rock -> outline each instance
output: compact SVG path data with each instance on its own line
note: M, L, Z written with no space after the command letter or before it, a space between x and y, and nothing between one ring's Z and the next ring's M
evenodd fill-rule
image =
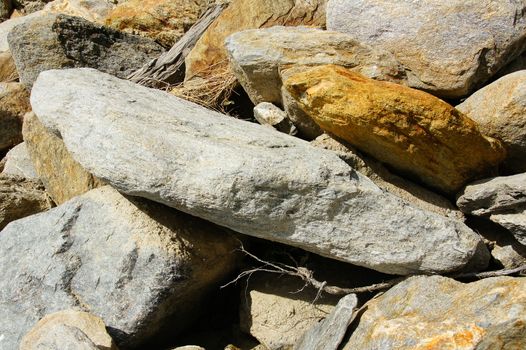
M487 244L490 248L494 262L504 269L514 269L526 265L526 246L522 245L512 236L510 232L486 218L476 217L473 216L468 218L468 225L477 232L481 234L487 242Z
M63 326L75 328L81 331L94 345L95 349L108 350L118 350L109 334L107 333L105 324L102 319L89 313L70 309L61 311L47 315L40 320L23 338L20 345L21 350L39 349L39 344L43 345L51 333L59 327ZM64 345L63 339L52 337L56 339L58 345ZM57 350L64 349L59 346Z
M29 154L38 176L42 181L47 191L57 204L61 204L77 196L85 193L104 184L103 182L88 172L76 161L72 158L61 139L46 129L33 113L29 113L25 118L23 133Z
M505 151L499 141L485 136L478 130L476 123L445 102L427 93L392 83L373 80L341 67L333 65L326 65L313 68L303 73L296 74L285 81L285 87L300 104L303 110L324 130L337 136L364 152L396 169L401 173L408 174L431 187L447 194L454 194L469 181L492 173L505 156Z
M31 180L15 176L0 174L0 230L11 222L49 209L53 206L49 197L44 191L44 189L39 181Z
M241 329L254 337L269 350L291 349L311 327L331 313L338 301L337 297L328 296L314 303L316 299L317 291L313 289L305 289L301 290L304 284L301 280L295 278L283 276L277 278L273 275L262 275L260 276L252 276L248 283L247 289L241 293L240 323Z
M358 300L355 294L350 294L343 297L336 306L329 316L319 323L315 325L305 333L300 342L294 346L294 350L337 350L341 343L354 316L354 310L358 304Z
M268 126L274 128L279 131L291 135L295 135L296 129L287 117L286 113L271 103L266 102L262 102L254 107L254 117L261 125Z
M102 24L111 11L115 8L116 0L56 0L51 2L50 2L44 7L43 11L47 13L66 14L66 15L82 17L88 21Z
M331 258L393 274L409 274L417 272L442 272L485 265L489 256L479 237L460 222L418 209L392 195L385 193L365 177L354 171L334 154L314 148L306 142L259 125L228 117L158 90L146 88L91 69L51 70L41 73L32 91L31 100L34 111L45 126L60 134L69 152L86 170L125 193L150 199L245 234L291 245Z
M464 215L448 199L417 184L396 175L391 172L379 162L365 155L361 154L351 146L343 144L324 134L312 141L311 145L328 150L333 152L355 170L366 176L382 189L402 199L423 210L432 212L464 222Z
M11 54L8 50L7 52L0 52L0 82L13 82L18 79L18 73L13 59Z
M0 83L0 151L5 150L21 142L22 142L22 129L23 117L31 108L29 102L29 93L21 83Z
M2 173L21 177L29 179L38 179L38 176L29 155L25 142L22 142L9 151L6 156L6 162Z
M453 0L449 1L427 0L416 2L412 0L391 1L387 0L329 0L327 7L327 29L351 34L359 41L392 52L401 63L415 74L421 82L410 86L428 91L435 95L446 98L457 98L465 96L479 88L500 69L522 52L526 39L526 4L521 1L477 0Z
M172 349L173 350L205 350L205 349L199 346L189 345L187 346L183 346Z
M0 324L0 334L4 336L3 345L10 350L16 348L23 335L44 315L66 309L74 308L98 315L105 323L109 332L120 348L134 348L155 335L164 325L169 324L171 335L179 332L191 321L206 293L235 268L235 241L229 237L223 229L149 201L126 198L108 186L87 193L46 212L13 222L0 232L0 262L3 267L0 271L0 317L11 321Z
M15 7L17 11L19 11L21 16L30 14L39 11L43 9L47 3L54 1L52 0L16 0L16 2Z
M355 40L351 35L312 28L275 26L270 28L247 30L232 34L226 40L225 44L234 73L254 104L269 102L282 106L281 90L282 84L280 75L281 71L292 66L314 66L326 64L336 64L344 66L374 79L401 82L407 80L406 71L398 62L391 53L381 50L376 50Z
M56 324L51 327L37 339L34 339L35 342L28 343L21 345L20 350L38 350L42 349L49 350L96 350L103 349L98 347L91 341L87 335L77 328L62 324Z
M206 8L209 2L208 0L189 1L185 0L129 0L116 6L108 15L105 20L105 24L113 28L126 32L146 36L156 41L165 47L169 48L196 22L200 15Z
M494 222L504 227L510 231L521 244L526 245L526 173L516 175L492 178L479 181L468 185L459 196L457 202L457 206L465 213L480 216L488 217Z
M230 4L214 22L209 27L201 37L186 58L186 81L196 76L207 76L210 71L221 71L228 67L228 58L224 42L229 35L247 29L253 29L278 25L293 26L304 25L323 28L325 24L325 5L327 0L268 0L264 1L256 0L233 0Z
M501 277L484 279L473 283L465 284L440 276L411 278L395 286L379 297L369 302L366 310L361 317L344 350L358 349L363 350L381 349L386 350L447 349L479 350L486 349L522 349L526 347L526 340L524 336L526 329L526 278Z
M8 37L10 48L19 73L21 82L30 88L40 72L45 70L75 67L91 67L124 78L143 65L160 54L163 50L159 45L148 39L119 32L109 28L93 24L81 18L64 15L45 15L26 22L12 29Z
M502 141L507 151L507 157L504 163L508 174L526 172L526 71L520 71L505 76L476 92L467 99L456 108L476 122L483 133Z

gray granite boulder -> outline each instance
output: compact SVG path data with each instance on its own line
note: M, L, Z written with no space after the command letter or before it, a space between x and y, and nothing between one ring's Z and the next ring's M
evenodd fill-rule
M392 52L401 64L408 68L417 76L422 83L411 87L422 89L441 97L454 98L465 96L480 87L496 72L522 53L526 39L526 3L522 1L478 0L396 0L329 0L327 4L327 29L347 33L361 42Z
M70 308L92 313L102 318L114 340L123 348L136 347L157 333L166 323L170 324L170 332L180 332L196 314L202 298L235 268L235 241L221 228L149 201L126 198L107 185L75 198L52 210L10 223L0 234L0 318L10 321L0 323L0 347L7 350L16 349L23 336L45 315Z
M321 255L384 272L402 275L421 272L437 273L469 268L483 267L490 256L479 236L461 222L418 209L403 200L384 192L368 179L355 171L331 152L314 148L306 142L263 126L228 117L161 91L147 88L89 69L43 71L33 88L31 100L34 111L45 126L60 134L69 152L86 170L125 193L154 200L242 233L299 247Z
M494 222L504 227L510 231L521 244L526 245L526 173L514 175L513 176L499 177L478 181L467 186L460 195L457 201L458 207L465 213L480 216L488 217Z
M48 14L42 16L38 16L13 28L8 36L9 46L20 76L20 81L30 88L40 72L44 70L77 67L91 67L124 78L163 52L162 47L149 39L120 32L113 29L95 24L81 18L60 14Z
M2 174L13 175L23 177L29 179L38 179L37 173L29 155L25 142L22 142L10 150L6 155L6 160Z

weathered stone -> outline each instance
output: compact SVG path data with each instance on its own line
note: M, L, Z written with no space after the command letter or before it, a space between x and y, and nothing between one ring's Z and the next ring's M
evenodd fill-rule
M0 82L12 82L18 79L18 73L14 61L10 52L6 51L7 52L0 52Z
M22 142L13 148L7 153L5 158L6 160L4 167L4 169L0 171L4 174L17 176L29 179L38 179L38 176L29 155L25 142Z
M296 74L285 81L286 88L298 102L306 113L323 129L341 138L357 148L403 173L408 174L422 182L447 194L454 194L469 181L492 173L505 156L505 151L499 141L485 136L478 130L476 123L445 102L427 93L392 83L373 80L341 67L333 65L314 67L303 73Z
M0 0L0 20L5 20L9 18L12 10L12 1L10 0Z
M526 40L526 3L518 1L482 0L424 0L416 2L412 0L329 0L327 7L327 29L349 33L360 41L393 53L401 63L415 74L421 82L410 86L425 90L442 97L455 98L465 96L478 88L501 68L514 58L521 54Z
M505 76L471 95L468 99L456 107L459 110L475 121L483 133L502 141L507 151L507 157L504 163L507 172L512 173L526 172L526 71L520 71Z
M327 0L268 0L264 1L256 0L233 0L223 12L209 27L186 58L186 81L196 76L205 76L212 71L221 71L228 66L228 57L224 42L229 35L247 29L253 29L278 25L293 26L304 25L323 28L325 24L325 5Z
M81 17L91 22L102 24L108 15L115 7L117 0L55 0L45 5L43 11L47 13L59 13L68 15Z
M49 197L44 191L44 189L39 181L31 180L15 176L0 174L0 230L12 221L50 209L52 207L52 203Z
M413 277L397 285L379 297L369 302L366 310L361 317L344 350L371 350L375 349L390 350L458 349L467 350L518 349L526 348L526 279L507 277L490 278L468 284L464 284L441 276Z
M25 15L27 15L38 11L43 9L47 2L48 3L53 1L51 0L14 0L16 1L15 6L16 10L20 13L20 16Z
M336 306L329 316L319 323L315 325L305 333L300 342L294 346L294 350L337 350L342 342L354 315L354 310L358 303L357 295L351 294L343 297Z
M44 213L12 222L0 234L0 291L0 317L9 321L0 324L0 337L5 348L15 349L25 333L44 315L69 308L74 308L90 312L102 318L114 340L123 348L136 347L157 333L163 325L169 323L172 334L180 331L192 319L205 293L235 268L234 259L235 242L223 229L149 201L128 199L108 186L87 193Z
M306 142L259 125L228 117L158 90L146 88L91 69L73 69L42 72L33 88L31 98L33 109L45 126L60 134L71 155L88 171L125 193L154 200L242 233L299 247L321 255L388 273L443 272L485 265L489 256L479 237L462 223L415 208L408 203L383 191L362 175L356 172L331 152L314 148Z
M302 27L289 27L277 26L271 28L247 30L233 34L227 38L225 44L234 73L254 104L266 102L282 105L281 89L282 85L280 74L282 70L294 65L305 66L314 66L326 64L334 64L341 65L374 79L398 82L403 82L407 80L406 72L390 52L374 49L355 40L351 35L312 28Z
M311 289L302 289L305 285L301 280L291 277L282 276L276 279L274 275L252 276L248 283L247 289L241 293L240 324L242 330L252 335L269 350L291 349L301 338L306 331L331 313L338 302L338 298L329 296L321 299L314 303L318 291Z
M310 143L314 146L328 150L333 152L355 170L366 176L382 189L392 194L405 200L415 206L423 210L433 212L448 217L462 221L464 221L464 215L448 199L417 184L392 173L380 162L360 153L350 145L345 145L337 141L326 134L323 134Z
M163 51L159 45L149 39L119 32L107 27L96 25L78 17L51 14L34 18L12 29L8 36L9 45L20 76L20 81L30 88L40 72L45 70L75 67L91 67L124 78L147 62L156 57Z
M489 217L492 221L508 229L517 239L521 244L526 245L526 173L516 175L482 180L468 185L459 196L457 202L457 206L465 213L481 216Z
M0 83L0 151L5 150L21 142L22 142L22 130L23 116L31 109L29 101L29 93L21 83Z
M279 131L291 135L295 135L296 129L289 119L287 117L286 113L271 103L266 102L262 102L254 107L254 117L261 125L268 126L274 128Z
M72 198L85 193L92 189L102 186L104 183L87 171L76 161L72 158L61 139L45 128L35 115L34 113L28 113L25 118L23 130L24 139L31 159L39 178L41 179L47 191L57 204L61 204Z
M98 347L91 341L87 335L78 328L62 324L56 324L48 328L46 332L36 339L31 339L32 342L21 345L19 349L22 350L39 350L43 349L48 350L98 350L103 349Z
M105 24L111 27L122 31L149 37L165 47L169 48L195 23L210 1L206 0L189 1L185 0L129 0L118 5L108 15L105 20Z
M23 338L20 345L20 350L39 349L39 346L45 345L49 335L59 326L64 325L69 327L73 327L80 330L94 345L96 349L107 350L117 350L117 346L114 344L113 340L106 330L106 327L102 319L89 313L70 309L61 311L47 315L40 320ZM62 338L51 337L57 340L58 345L64 345ZM59 346L57 350L64 349Z

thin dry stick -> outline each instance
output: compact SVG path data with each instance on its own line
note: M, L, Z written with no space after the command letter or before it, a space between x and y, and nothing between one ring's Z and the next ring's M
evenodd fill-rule
M310 285L317 289L318 293L314 302L318 299L322 291L332 295L345 295L353 293L362 293L380 291L388 289L412 276L406 276L397 278L384 282L361 287L351 288L344 288L328 285L326 281L320 282L313 277L313 272L306 268L302 267L294 267L280 263L273 263L263 260L246 250L240 242L240 251L262 264L262 266L245 271L240 274L232 281L222 286L222 288L234 283L246 276L251 275L256 272L267 272L298 277L302 279L306 285ZM465 273L453 275L448 277L457 279L476 278L480 279L485 278L503 276L508 276L526 271L526 265L511 269L506 269L494 271L475 273Z

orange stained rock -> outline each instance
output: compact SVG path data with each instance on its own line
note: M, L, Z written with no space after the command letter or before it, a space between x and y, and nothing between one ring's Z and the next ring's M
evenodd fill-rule
M477 344L482 340L486 332L484 329L475 325L470 325L467 329L463 329L453 334L441 334L427 341L422 345L418 346L413 350L469 350L474 349Z
M298 102L301 108L325 131L336 136L395 169L447 194L454 194L464 185L471 180L490 175L505 157L505 150L499 141L485 136L480 132L476 123L445 102L427 93L392 83L373 80L339 66L325 64L294 75L285 81L285 87Z

